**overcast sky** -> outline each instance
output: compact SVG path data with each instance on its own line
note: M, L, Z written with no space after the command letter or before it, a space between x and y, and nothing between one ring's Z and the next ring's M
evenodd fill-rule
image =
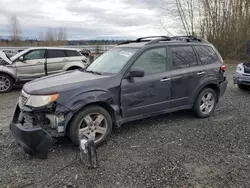
M66 27L68 39L95 39L132 38L150 35L161 35L166 33L160 25L160 21L162 20L165 13L161 7L162 5L162 0L0 0L0 37L5 37L9 35L8 22L10 15L16 14L20 23L22 31L22 36L25 38L38 38L40 33L45 31L49 27L55 28L58 27Z

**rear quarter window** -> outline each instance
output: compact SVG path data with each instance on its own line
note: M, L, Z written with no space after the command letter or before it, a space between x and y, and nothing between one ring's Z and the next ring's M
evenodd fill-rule
M215 51L214 51L212 47L208 46L195 46L195 48L202 63L206 65L206 64L210 64L217 63L219 62L219 58Z
M56 58L67 57L64 51L65 50L48 50L47 53L47 57L50 58Z
M66 50L65 52L68 57L81 56L79 52L72 50Z

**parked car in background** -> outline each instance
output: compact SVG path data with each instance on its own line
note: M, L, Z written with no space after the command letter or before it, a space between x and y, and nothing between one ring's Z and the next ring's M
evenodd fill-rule
M9 58L17 54L18 52L19 51L13 50L2 50Z
M98 58L85 70L81 70L54 75L34 80L24 85L19 101L16 107L10 128L12 133L21 145L29 152L39 152L39 148L44 149L51 144L51 136L56 137L68 135L75 144L79 144L79 135L83 135L94 140L97 145L106 141L114 125L119 128L123 123L165 113L188 109L193 109L196 115L201 118L209 117L213 112L220 98L225 93L228 81L227 81L224 73L226 68L220 55L213 45L210 43L194 37L146 37L123 43L113 48L102 55ZM24 128L27 122L37 128Z
M5 53L1 52L0 55L1 60L0 67L0 93L7 92L11 91L13 87L17 84L25 82L47 75L49 75L61 72L75 69L84 68L88 65L88 59L80 53L78 49L66 48L44 47L38 47L36 48L30 48L20 52L13 56L9 58Z
M248 90L250 87L250 63L248 62L243 62L239 64L238 63L236 70L236 72L233 77L234 83L235 84L240 88L238 89L244 90Z

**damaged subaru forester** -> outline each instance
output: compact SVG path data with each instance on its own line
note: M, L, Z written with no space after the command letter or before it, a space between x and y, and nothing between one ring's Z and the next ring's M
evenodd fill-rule
M86 69L81 69L44 77L29 82L24 85L10 125L10 130L17 141L28 154L39 153L45 153L49 151L55 137L68 136L75 144L79 145L79 134L94 140L95 144L99 145L106 141L112 130L113 126L120 127L123 123L165 113L188 109L193 109L196 115L201 118L209 117L213 112L220 98L225 92L228 82L224 74L226 68L220 55L211 43L194 37L176 37L159 36L139 38L133 41L126 41L111 49L99 57Z

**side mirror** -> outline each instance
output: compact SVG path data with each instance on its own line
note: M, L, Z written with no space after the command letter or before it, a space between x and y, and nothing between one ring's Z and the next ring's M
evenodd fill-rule
M24 61L24 57L22 55L20 58L19 56L19 61L23 62Z
M129 73L131 77L144 77L145 72L144 71L143 69L139 68L132 68Z

